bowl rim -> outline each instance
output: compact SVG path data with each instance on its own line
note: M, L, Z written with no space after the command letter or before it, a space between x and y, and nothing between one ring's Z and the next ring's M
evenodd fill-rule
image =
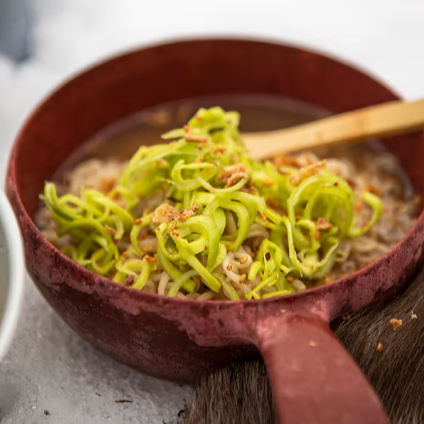
M12 208L5 194L0 190L0 220L7 247L9 272L8 279L8 292L2 319L0 323L0 361L5 355L11 343L17 324L23 290L24 274L24 268L23 249L20 230Z
M378 265L389 260L411 240L420 224L424 224L424 209L420 211L415 223L400 241L385 254L381 256L375 261L347 276L339 279L329 284L294 293L288 295L255 301L245 300L234 301L228 300L219 300L199 302L192 299L182 299L155 294L134 289L115 282L80 265L64 254L44 237L25 207L22 201L17 185L17 178L14 161L22 137L30 123L38 117L40 110L55 96L67 86L79 78L105 65L135 54L142 51L186 43L208 41L236 41L257 44L269 44L309 52L338 63L350 68L370 78L390 92L394 99L403 99L396 87L387 83L375 72L363 65L343 56L308 45L270 37L218 36L210 37L206 36L196 38L184 37L152 41L137 47L131 47L117 54L110 54L94 61L90 64L71 74L50 90L34 108L22 125L15 139L9 161L7 177L8 190L16 191L16 199L23 214L22 219L28 220L37 237L45 245L69 265L86 274L90 280L103 283L97 287L98 292L105 292L104 286L119 288L130 295L132 301L158 301L162 304L166 303L196 306L200 308L231 308L238 304L242 308L258 305L268 305L284 301L290 302L296 298L311 298L315 295L324 294L330 290L339 290L353 280L371 271Z
M21 125L20 130L24 128L34 112L38 110L45 102L67 85L79 77L107 63L112 62L125 56L129 56L138 52L178 44L194 42L221 41L231 41L270 45L285 47L310 52L314 54L333 61L355 70L360 73L372 79L392 93L396 97L400 100L404 99L401 88L392 81L387 81L383 74L377 70L341 52L337 52L333 50L328 50L315 44L282 37L262 35L254 35L242 32L236 35L232 33L214 34L199 34L195 36L187 36L183 35L174 37L170 36L156 38L149 41L128 46L122 49L106 53L98 57L76 69L73 70L52 87L46 91L39 101L35 103L26 118Z

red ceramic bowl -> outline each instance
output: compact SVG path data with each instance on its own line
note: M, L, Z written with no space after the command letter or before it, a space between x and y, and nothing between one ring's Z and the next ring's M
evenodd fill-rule
M80 335L114 358L139 370L162 378L193 382L202 374L235 361L257 358L260 351L268 367L280 421L286 423L384 423L385 419L377 399L351 358L337 342L328 328L328 322L406 284L421 262L424 227L422 215L401 243L372 265L334 284L284 297L250 302L194 302L152 295L116 284L81 267L62 254L43 237L34 224L33 218L39 205L38 196L43 191L43 185L75 150L91 136L108 125L144 109L166 102L218 94L252 94L283 96L320 106L336 113L398 99L388 88L361 72L327 57L300 49L274 44L233 40L203 40L162 45L130 53L103 63L81 74L57 90L33 113L18 136L11 158L7 180L7 193L19 221L24 241L27 268L34 282L55 311ZM387 147L397 155L409 176L417 193L424 195L424 168L421 163L424 152L424 139L420 133L386 141Z

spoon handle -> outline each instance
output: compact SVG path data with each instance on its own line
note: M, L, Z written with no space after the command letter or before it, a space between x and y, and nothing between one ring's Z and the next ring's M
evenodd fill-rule
M323 146L357 142L374 137L383 138L412 132L424 129L424 98L413 102L394 101L344 113L306 124L286 129L268 132L243 134L244 141L253 158L260 160L271 157L277 154Z

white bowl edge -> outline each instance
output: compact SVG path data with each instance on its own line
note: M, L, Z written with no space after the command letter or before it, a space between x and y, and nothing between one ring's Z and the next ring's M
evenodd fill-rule
M17 323L23 289L24 277L24 268L23 249L20 231L13 211L5 194L0 190L0 220L5 238L8 252L8 259L9 273L8 278L9 284L4 312L0 324L0 362L5 355L11 343Z

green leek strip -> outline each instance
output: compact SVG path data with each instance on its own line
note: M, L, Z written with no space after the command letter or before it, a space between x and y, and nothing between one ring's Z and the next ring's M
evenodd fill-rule
M318 190L314 192L308 200L306 206L304 210L303 217L304 219L311 220L312 218L312 212L320 193Z
M295 292L294 288L288 283L285 277L288 273L287 271L281 268L280 268L283 272L284 273L280 273L278 280L276 284L278 290L285 290L291 292L289 293Z
M296 227L295 210L296 206L307 196L311 189L319 190L319 196L333 197L339 200L343 206L346 215L344 221L345 224L341 234L342 238L349 226L350 228L352 217L352 210L351 201L346 190L333 186L328 187L328 183L329 177L321 176L313 176L315 177L310 177L304 181L293 191L288 200L287 203L288 216L293 227L293 237L295 246L299 249L308 248L310 247L310 243Z
M171 172L171 183L180 190L187 191L191 191L197 189L202 185L198 179L201 173L203 178L211 179L215 175L217 171L217 167L212 164L208 163L202 163L196 164L186 165L184 160L182 159L176 163ZM195 178L186 180L182 176L182 170L203 171L199 174L195 173Z
M109 226L110 226L116 230L116 234L113 235L113 238L118 240L122 238L123 237L125 233L125 229L123 224L121 220L120 220L115 216L113 215L109 217L109 223L108 221Z
M374 226L380 217L383 209L381 200L376 196L371 193L367 192L361 195L362 200L370 206L373 210L373 214L371 219L368 224L361 228L360 229L350 228L348 234L349 238L354 238L364 234L373 226Z
M331 221L331 218L332 216L336 205L335 202L331 202L328 206L326 210L325 216L324 217L326 220Z
M187 192L184 192L183 197L183 203L184 209L189 209L191 206L190 200L191 198L191 194L188 190Z
M108 208L122 221L126 230L128 230L132 227L133 223L133 218L126 210L122 208L112 200L105 196L101 193L94 190L86 190L86 195L89 200Z
M254 295L257 298L255 295L260 296L258 292L264 287L266 286L270 286L275 285L278 279L278 275L273 275L263 281L259 284L250 292L246 294L246 299L250 300Z
M93 249L95 245L92 234L91 236L87 237L78 247L76 250L76 262L84 266L91 264L91 260L90 253Z
M65 221L71 221L79 218L79 215L69 210L69 208L64 208L59 205L56 188L54 184L48 182L45 184L43 200L52 212L53 210L57 216L61 219Z
M266 207L265 199L262 197L243 192L233 192L235 193L231 193L230 199L234 201L238 201L246 205L248 204L257 206L256 207L257 211L261 212L261 213L265 211ZM215 193L215 194L217 198L224 197L225 197L225 194L218 192Z
M250 177L250 173L247 174L247 175L236 184L233 186L226 188L216 188L214 187L205 180L202 176L198 175L195 177L197 180L201 185L203 187L207 190L212 193L227 194L239 191L242 187L246 184Z
M332 188L324 188L321 192L323 196L331 196L337 198L342 202L345 215L346 215L343 220L344 225L340 229L340 233L339 237L343 238L348 232L351 225L352 220L353 216L353 211L351 199L345 195L343 195L341 191L337 191L333 186Z
M198 203L202 205L207 205L211 203L215 200L215 195L210 193L202 192L198 192L200 191L196 192L195 193L193 197L192 203Z
M181 228L183 229L188 227L195 231L203 234L206 238L206 246L208 250L209 254L208 255L207 268L212 270L212 266L216 261L219 250L219 240L222 234L219 233L216 225L213 219L209 217L205 216L194 216L182 222L178 222L177 229ZM174 237L174 241L176 242L176 238ZM194 253L196 254L200 252Z
M175 282L180 278L182 274L165 255L162 248L158 243L158 257L159 261L167 274L169 275L171 279ZM191 279L187 279L182 282L182 287L189 293L194 293L197 286L195 282Z
M132 276L137 277L141 271L143 266L143 261L140 259L131 258L133 259L125 259L122 255L117 262L115 267L117 272L113 278L114 282L122 283L129 277L127 276ZM130 248L127 252L129 254L133 253Z
M142 267L141 271L139 275L132 286L132 288L140 290L142 290L149 278L150 274L154 269L158 265L154 262L150 262L143 260L142 263Z
M294 268L292 267L289 268L283 265L280 265L280 267L281 271L285 274L283 275L287 275L292 271L293 271Z
M218 198L214 196L212 202L209 203L206 207L203 212L203 214L207 216L209 215L213 215L213 214L221 205L223 201L227 201L225 199L219 198Z
M110 271L115 263L119 258L119 253L115 245L103 237L99 236L94 233L85 239L74 252L75 256L75 261L84 266L91 265L94 270L100 274L103 275ZM93 252L96 243L101 248ZM101 264L96 263L101 260Z
M61 250L62 253L69 257L76 262L77 262L77 250L75 246L67 246Z
M332 246L327 252L323 259L317 263L317 270L313 276L313 278L318 279L324 278L328 272L329 272L334 264L336 257L336 251L340 243L336 242L332 245Z
M270 241L277 246L281 251L283 255L282 263L283 263L286 268L287 269L291 267L292 265L289 257L285 247L283 241L284 228L281 228L273 230L272 228L271 233Z
M318 242L316 237L317 233L317 228L316 223L309 219L302 219L297 222L297 226L306 228L309 232L311 241L311 245L309 249L310 252L314 252L318 251L321 246L322 245Z
M226 226L226 217L225 213L221 208L217 208L212 215L212 217L214 221L217 228L218 233L222 236L225 230Z
M182 128L180 129L175 129L168 132L164 134L162 134L161 138L164 140L168 140L173 139L182 138L185 136L185 132Z
M107 197L113 200L117 195L118 195L122 197L124 199L128 201L128 203L126 209L127 211L131 211L138 203L138 200L136 195L130 190L126 188L121 186L116 186L112 191L108 193Z
M226 279L222 274L218 273L214 273L213 275L218 279L222 286L224 292L230 299L231 300L240 300L240 299L237 293L233 287Z
M249 231L250 225L249 226L250 220L249 213L247 209L243 204L236 202L223 199L216 199L215 201L208 205L204 212L206 215L214 213L218 207L224 209L230 210L236 214L238 219L238 228L235 241L231 244L230 249L231 251L235 251L239 249L241 245L246 238Z
M323 180L318 176L314 176L306 179L294 189L287 201L288 214L290 221L294 226L295 222L295 208L297 204L298 204L308 191L310 191L311 187L317 187L323 184Z
M166 145L158 145L147 148L143 146L139 150L132 158L123 172L120 179L120 185L126 187L129 183L132 176L140 174L144 170L156 163L160 159L174 154L187 143L183 140L180 141Z
M235 193L225 194L220 193L216 193L217 200L223 199L224 200L229 200L239 202L248 209L250 218L250 226L254 222L256 215L258 211L259 205L263 206L265 210L265 203L263 199L258 197L254 196L248 197L252 195L246 193L240 192ZM256 199L260 199L257 203ZM243 196L245 194L248 196ZM262 199L262 203L260 200ZM210 203L212 202L207 202ZM263 201L263 205L262 204Z
M281 227L280 225L276 225L268 221L264 221L262 218L256 217L254 222L255 222L263 226L272 230L277 230L281 229Z
M248 275L248 279L251 280L255 280L255 279L257 275L264 267L263 263L259 262L260 261L255 261L251 266Z
M112 268L115 264L115 260L111 260L106 263L107 264L102 265L98 265L98 261L100 261L105 255L105 251L101 248L92 254L91 259L91 266L95 272L101 275L104 275L108 273Z
M165 173L163 172L158 173L156 177L152 180L149 176L150 172L146 171L144 175L138 179L132 182L131 189L137 194L138 198L146 198L156 192L160 189L164 188L166 180L164 178Z
M262 297L263 299L275 297L284 296L292 293L291 291L287 290L282 290L278 291L265 294Z
M240 247L246 238L249 231L249 214L247 208L243 205L236 202L230 201L222 201L220 206L224 209L230 210L235 213L238 219L238 229L236 239L230 247L230 251L237 251Z
M224 243L219 243L219 252L216 259L216 262L212 265L211 270L213 270L221 264L224 260L227 254L227 250Z
M219 292L221 286L219 282L201 263L190 251L188 242L177 237L174 237L173 239L177 247L180 257L186 261L192 268L196 270L199 275L203 280L205 285L207 285L212 291Z
M198 234L189 234L189 235L185 237L189 243L190 249L192 253L192 254L196 255L200 253L204 254L202 253L208 252L208 246L209 242L206 236L200 236L200 238ZM180 236L182 235L180 231ZM188 231L190 231L189 228Z
M93 217L99 217L103 213L90 204L71 194L66 194L58 199L58 205L61 210L68 210L71 215L74 210L75 212L75 207L78 207L81 211L91 213ZM69 204L74 205L73 209L66 205ZM80 213L75 213L76 217L80 216Z
M310 266L305 266L298 260L293 238L293 233L290 221L288 217L282 217L282 221L286 226L287 232L287 236L289 251L289 256L292 263L295 269L299 272L301 276L312 277L313 273Z
M175 249L166 247L166 244L167 240L171 237L166 235L170 230L168 225L163 223L156 230L156 235L158 242L158 251L160 246L160 248L163 254L168 260L173 261L177 261L181 258L180 257L178 253L174 253ZM169 250L167 249L171 249L172 253L171 254Z
M273 222L274 224L279 225L281 222L281 215L269 208L266 208L264 211L265 216Z
M149 214L142 218L141 219L139 224L134 224L131 230L130 234L130 238L131 244L135 251L141 256L143 256L143 252L141 250L139 246L138 241L139 234L141 230L149 225L150 225L152 217L153 214Z
M54 221L59 229L68 224L70 221L59 216L56 212L56 211L50 204L46 203L46 206L49 210L51 214ZM86 232L81 232L81 231L77 229L78 230L73 230L72 233L76 233L75 238L80 241L84 240L86 237ZM70 233L71 236L75 235Z
M257 261L254 263L259 263L263 264L264 274L265 278L276 269L279 270L284 257L284 252L275 244L268 240L263 240L263 241L257 255ZM257 270L258 269L256 264L255 267L249 275L253 277L248 279L255 279Z
M108 253L108 257L112 258L113 256L117 261L119 258L119 252L115 244L113 243L101 236L94 234L92 237L95 242L100 246Z
M190 279L198 274L196 270L190 270L180 275L174 282L171 286L168 292L168 296L172 297L176 297L177 294L185 282L191 281ZM194 292L194 289L193 291L190 292Z
M124 273L120 271L117 271L114 276L112 280L113 281L117 283L121 284L125 283L127 278L127 274Z
M65 225L58 231L58 235L61 236L68 234L74 229L81 228L88 228L96 231L104 237L109 240L111 240L110 235L105 228L94 219L86 219L82 218Z

